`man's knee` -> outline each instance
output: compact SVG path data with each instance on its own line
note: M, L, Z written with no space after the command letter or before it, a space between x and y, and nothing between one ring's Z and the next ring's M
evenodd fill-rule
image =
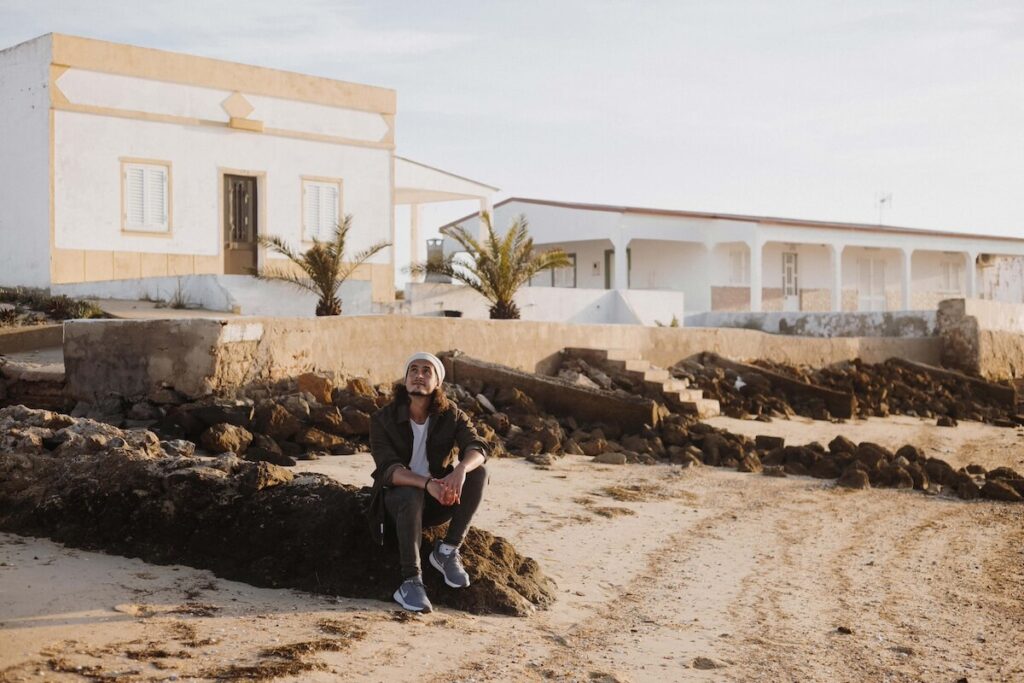
M487 471L485 465L481 465L466 474L466 479L467 483L473 482L474 483L481 486L485 485L489 480Z

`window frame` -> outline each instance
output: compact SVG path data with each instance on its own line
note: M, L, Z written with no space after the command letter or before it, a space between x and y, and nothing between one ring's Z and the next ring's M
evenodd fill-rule
M161 237L171 237L173 233L173 181L172 162L168 160L128 157L119 157L121 202L120 209L121 218L120 223L121 233L134 236ZM162 169L164 173L164 184L165 219L162 227L158 229L152 229L128 224L128 171L133 168L138 168L144 170L158 168ZM145 193L145 179L143 185L143 203L147 201Z
M337 190L337 201L336 214L338 223L343 220L343 201L344 183L342 178L321 176L304 175L300 177L300 190L299 207L300 219L299 223L301 232L300 237L302 244L313 245L313 237L308 230L306 208L306 197L307 187L311 185L332 186ZM321 241L327 241L318 233L316 237Z

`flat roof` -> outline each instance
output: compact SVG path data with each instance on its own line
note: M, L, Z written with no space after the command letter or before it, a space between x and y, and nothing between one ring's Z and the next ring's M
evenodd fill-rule
M723 213L661 209L653 208L560 201L520 197L512 197L495 204L494 208L513 202L582 210L672 217L714 219L772 224L803 228L823 228L867 232L899 233L921 236L934 236L1013 241L1024 242L1024 237L989 235L892 226L877 224L851 223ZM479 214L473 213L444 225L440 230L459 224Z

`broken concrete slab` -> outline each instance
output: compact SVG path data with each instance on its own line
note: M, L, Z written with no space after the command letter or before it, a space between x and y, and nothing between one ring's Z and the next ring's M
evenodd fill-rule
M578 419L590 422L603 422L620 424L624 432L638 432L646 425L656 427L661 420L658 405L653 400L631 395L612 393L579 386L558 378L526 373L500 365L470 358L464 355L442 354L448 381L462 383L471 380L478 380L486 384L517 389L532 398L535 403L546 411L555 415L571 415Z
M925 373L938 381L953 381L967 384L976 395L1001 405L1011 412L1015 411L1018 401L1016 387L996 383L955 370L930 365L900 358L894 358L889 361L913 371Z
M833 417L848 419L856 415L857 403L856 397L851 393L841 392L810 384L774 371L753 365L731 360L714 353L705 353L702 357L706 361L734 371L745 382L750 383L749 376L757 375L766 379L775 387L790 395L820 399Z

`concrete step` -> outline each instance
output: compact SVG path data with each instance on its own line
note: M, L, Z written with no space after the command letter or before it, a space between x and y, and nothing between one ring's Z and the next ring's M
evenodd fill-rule
M684 390L670 392L666 392L666 395L671 395L672 398L676 399L680 402L692 402L704 399L703 391L699 389L682 389Z
M650 361L642 359L632 359L630 360L621 361L623 364L623 369L630 372L638 372L642 373L652 368Z
M718 400L701 398L695 401L682 401L678 404L680 412L695 415L702 419L713 417L720 415L720 406Z
M662 385L668 380L672 379L669 371L662 369L653 367L643 372L642 378L646 382L656 382Z
M688 379L682 379L670 378L663 383L663 388L665 392L676 392L685 390L690 387Z

